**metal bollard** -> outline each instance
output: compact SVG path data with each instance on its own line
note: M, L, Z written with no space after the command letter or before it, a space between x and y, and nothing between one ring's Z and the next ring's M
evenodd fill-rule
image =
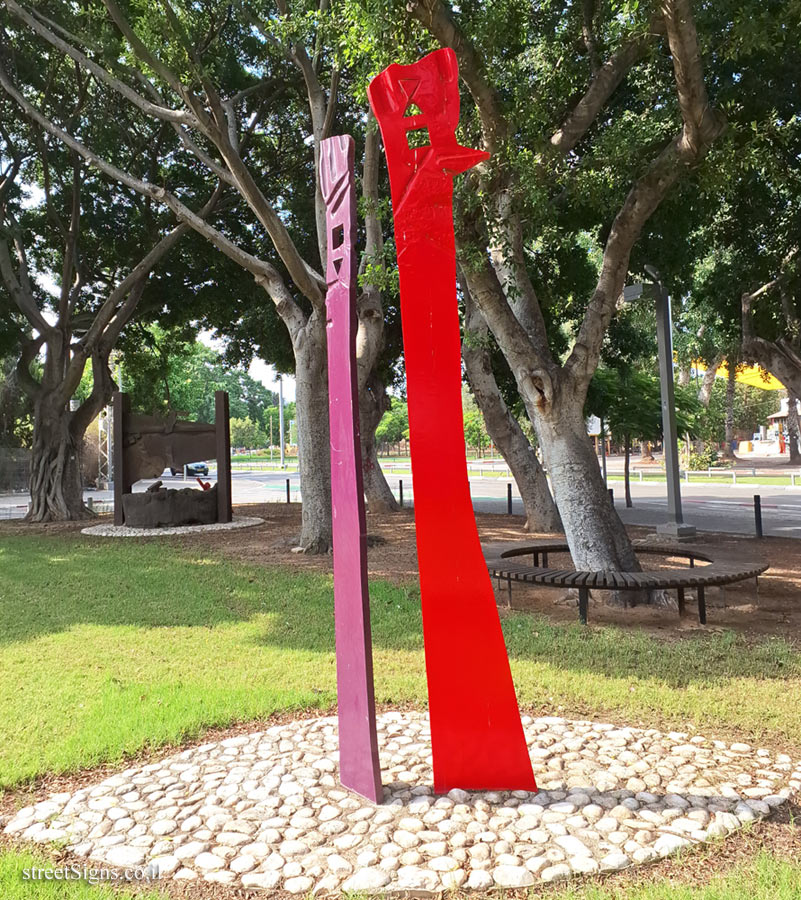
M754 495L755 534L757 538L763 538L763 528L761 506L761 499L760 495Z
M403 483L402 479L399 479L399 504L402 509L404 505L403 490Z
M611 487L608 490L609 497L612 504L613 506L614 504L614 491Z
M288 505L291 501L290 494L290 480L288 477L286 480L286 501Z
M512 505L512 484L508 482L507 487L507 514L512 515L513 508Z

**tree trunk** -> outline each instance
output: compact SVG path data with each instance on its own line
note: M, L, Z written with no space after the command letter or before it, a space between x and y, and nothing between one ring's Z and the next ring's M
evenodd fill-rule
M630 467L631 445L631 436L626 433L624 443L624 476L625 502L627 509L633 506L631 495L630 482Z
M533 448L516 420L509 411L500 393L491 366L490 355L482 338L488 337L488 326L465 292L465 339L462 345L462 354L469 384L483 416L488 434L508 465L522 497L526 519L524 531L543 532L561 532L562 525L558 510L550 491L545 474Z
M378 129L370 111L365 137L364 165L362 182L365 226L364 252L358 273L364 280L363 289L357 303L359 325L357 336L357 362L361 447L364 490L370 512L395 512L400 508L391 491L377 457L375 433L383 415L389 407L385 386L378 374L378 365L384 346L384 313L381 289L369 276L371 266L383 271L383 232L380 218L379 179L381 154Z
M729 460L734 460L734 453L732 448L734 437L734 404L736 380L736 367L732 360L728 360L728 376L726 392L725 427L725 444L723 454L723 458Z
M551 403L548 417L536 416L536 425L556 502L562 515L563 527L576 570L641 571L641 567L625 529L613 506L603 480L582 414L569 392L565 403ZM672 605L664 591L631 591L621 592L609 591L609 603L614 605L637 604Z
M609 498L580 410L575 411L575 404L567 402L559 409L555 404L552 415L547 418L538 417L536 425L556 501L561 513L566 536L576 568L589 570L640 571L640 566L624 528Z
M324 320L316 310L294 343L296 370L296 415L297 419L299 466L302 497L302 524L299 545L305 553L327 553L332 545L332 527L327 366L326 337Z
M369 511L373 513L384 513L398 511L400 507L391 490L378 460L375 433L383 415L390 406L384 385L373 370L359 394L360 430L364 491Z
M73 435L71 427L71 413L65 409L55 409L53 403L44 398L36 402L30 480L31 507L26 519L31 522L46 522L80 520L93 517L83 501L80 451L85 431Z
M652 449L650 441L640 441L640 449L641 461L654 462L654 458Z
M716 377L716 373L721 361L721 357L715 357L710 363L703 376L701 386L698 391L697 398L700 403L706 408L708 408Z
M791 464L799 464L801 461L801 429L799 426L799 418L797 409L798 397L790 390L788 390L788 417L787 422L789 453L789 460Z

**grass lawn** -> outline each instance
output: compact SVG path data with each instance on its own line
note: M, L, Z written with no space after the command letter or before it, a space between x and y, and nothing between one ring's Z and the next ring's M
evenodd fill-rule
M97 883L91 884L89 880L47 881L32 877L33 873L26 876L25 871L53 866L54 862L39 854L7 852L0 854L0 897L4 900L120 900L130 894L124 894L106 884ZM135 894L137 900L166 900L166 893L152 888L137 890Z
M117 760L146 746L164 744L199 735L205 727L267 716L277 711L334 705L335 691L332 584L329 576L249 566L161 542L95 542L75 534L58 537L5 537L0 547L0 786L12 787L46 772L65 772ZM704 635L673 643L611 628L551 625L527 614L506 617L504 628L521 706L618 711L623 716L744 731L755 737L770 735L801 747L801 705L790 698L801 695L801 653L784 640L772 639L750 645L732 633ZM377 700L386 703L425 703L426 695L418 589L374 581L371 586Z
M45 773L63 773L119 760L140 750L199 736L205 728L265 717L275 712L335 704L333 592L330 576L249 566L203 551L165 542L94 542L76 534L2 537L0 546L0 790L17 787ZM545 620L518 613L503 621L521 706L578 715L597 711L624 719L725 733L736 731L756 739L801 748L801 652L779 638L749 643L731 633L702 635L671 643L614 628L549 625ZM426 696L418 588L373 581L371 587L377 701L424 704ZM801 898L801 869L763 855L707 886L690 889L642 887L620 894L612 887L572 889L558 896L580 900L663 900L742 900ZM22 884L18 872L28 857L10 851L0 855L0 899L26 897L106 898L104 893L81 884Z

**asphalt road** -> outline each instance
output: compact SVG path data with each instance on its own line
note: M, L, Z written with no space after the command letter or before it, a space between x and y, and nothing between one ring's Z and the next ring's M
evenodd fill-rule
M754 534L753 494L760 493L764 533L773 536L801 538L801 489L765 486L690 483L682 486L684 520L703 531L719 531L744 534ZM664 483L632 482L633 509L626 509L623 500L623 482L613 480L610 484L615 493L615 504L623 522L654 527L667 519L667 506ZM300 499L298 474L251 472L233 474L233 495L236 502L250 502L286 499L286 478L290 479L292 500ZM496 478L471 478L471 491L476 511L503 513L507 511L507 481ZM413 504L413 478L409 475L390 475L389 484L398 496L399 480L403 482L404 503ZM513 513L522 515L523 507L515 486L513 489Z
M742 534L755 534L753 495L758 492L761 497L763 531L766 535L801 539L801 488L788 489L759 485L740 486L691 484L682 486L683 510L685 522L694 525L700 531L715 531ZM632 483L632 508L625 508L622 482L610 482L615 494L615 506L624 523L656 527L667 520L667 503L664 484ZM488 480L471 480L471 490L476 510L502 513L506 511L506 482L494 485ZM517 493L513 488L513 512L523 514L522 501L514 499Z
M801 539L801 487L795 489L762 485L691 484L682 486L684 520L702 531L717 531L744 534L754 534L753 494L759 493L762 501L763 529L766 535ZM301 499L298 473L235 471L232 475L232 490L234 503L263 502L286 502L286 479L290 481L290 496L293 503ZM615 504L623 522L653 527L666 520L665 484L632 482L633 509L626 509L623 502L623 483L614 480L610 485L615 493ZM507 479L471 477L471 490L475 509L482 512L505 513L507 509ZM7 518L24 516L26 498L22 495L0 495L0 516ZM413 505L413 480L411 475L389 475L390 484L397 497L399 480L403 481L404 503ZM193 486L195 479L184 480L182 476L166 476L161 479L167 487ZM513 513L522 514L524 508L517 492L513 487ZM100 500L111 499L111 492L90 491L85 496ZM135 486L135 490L145 490L153 481L142 481ZM212 475L204 479L213 483L216 478Z

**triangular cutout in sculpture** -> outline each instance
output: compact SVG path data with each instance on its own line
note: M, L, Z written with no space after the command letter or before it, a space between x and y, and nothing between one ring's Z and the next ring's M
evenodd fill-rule
M420 82L419 78L405 78L399 80L398 85L400 89L409 102L411 102L414 95L419 86Z

